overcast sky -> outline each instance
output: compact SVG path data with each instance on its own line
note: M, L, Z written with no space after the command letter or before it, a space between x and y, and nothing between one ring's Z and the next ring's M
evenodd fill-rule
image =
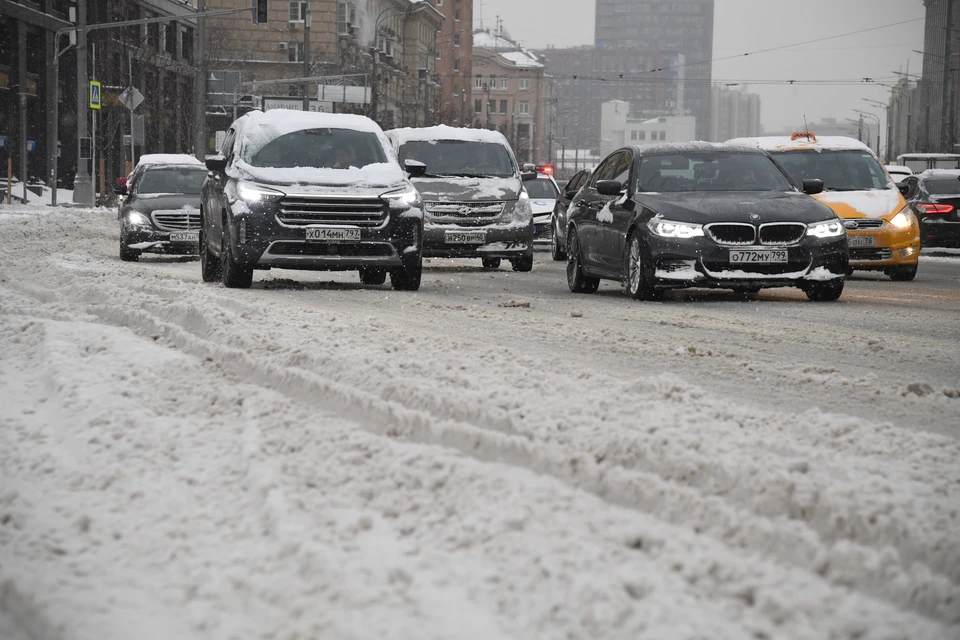
M891 85L897 70L920 73L922 57L912 50L923 48L923 18L925 11L922 0L715 0L714 59L912 20L913 22L813 44L713 63L713 79L728 81L755 81L747 88L761 96L763 127L774 132L807 121L816 121L823 117L857 118L854 108L874 112L884 119L884 111L863 101L862 97L887 103L890 88L859 83L866 76ZM475 0L475 26L493 27L498 14L505 28L513 37L529 48L594 44L594 0ZM755 84L760 80L849 80L856 83L849 86L800 86Z

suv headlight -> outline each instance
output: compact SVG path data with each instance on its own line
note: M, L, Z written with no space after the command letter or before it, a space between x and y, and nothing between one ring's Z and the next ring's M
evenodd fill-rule
M838 219L808 224L807 234L820 239L839 237L845 235L845 228L843 222Z
M148 216L140 212L132 211L126 214L126 220L129 225L136 226L153 226Z
M890 219L889 224L896 228L901 229L910 228L913 224L913 215L905 208L897 213L894 217Z
M239 181L236 186L236 192L238 199L242 200L248 203L253 203L275 201L279 200L286 195L282 192L247 182Z
M665 238L678 239L687 239L704 236L703 225L658 219L654 219L648 223L648 227L654 235Z
M529 196L525 190L521 190L521 191L514 209L514 216L517 221L526 223L531 219L533 214Z
M423 208L419 194L414 187L404 190L383 194L379 197L387 202L391 211L396 212L401 212L406 211L412 208Z

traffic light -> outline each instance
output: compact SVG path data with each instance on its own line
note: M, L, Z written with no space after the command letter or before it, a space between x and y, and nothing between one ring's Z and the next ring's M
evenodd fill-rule
M268 13L267 6L268 0L251 0L252 20L253 24L264 24L268 22Z

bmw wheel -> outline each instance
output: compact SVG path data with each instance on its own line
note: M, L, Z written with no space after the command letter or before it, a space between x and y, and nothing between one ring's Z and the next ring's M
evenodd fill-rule
M626 286L627 292L634 300L658 300L662 298L662 290L656 288L653 283L654 275L652 259L645 250L639 233L635 231L631 234L627 250L626 261Z
M565 260L567 256L565 251L560 242L558 226L555 222L553 230L551 248L551 256L554 261L561 261Z
M596 292L599 286L599 278L587 277L583 272L581 261L579 242L576 230L572 228L568 235L567 267L566 265L568 286L571 292L592 294Z

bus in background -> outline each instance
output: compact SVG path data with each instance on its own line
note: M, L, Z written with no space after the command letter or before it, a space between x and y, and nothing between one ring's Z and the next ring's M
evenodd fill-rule
M897 156L896 164L908 167L914 174L918 174L929 169L960 169L960 154L932 153L911 153L909 154L902 154Z

